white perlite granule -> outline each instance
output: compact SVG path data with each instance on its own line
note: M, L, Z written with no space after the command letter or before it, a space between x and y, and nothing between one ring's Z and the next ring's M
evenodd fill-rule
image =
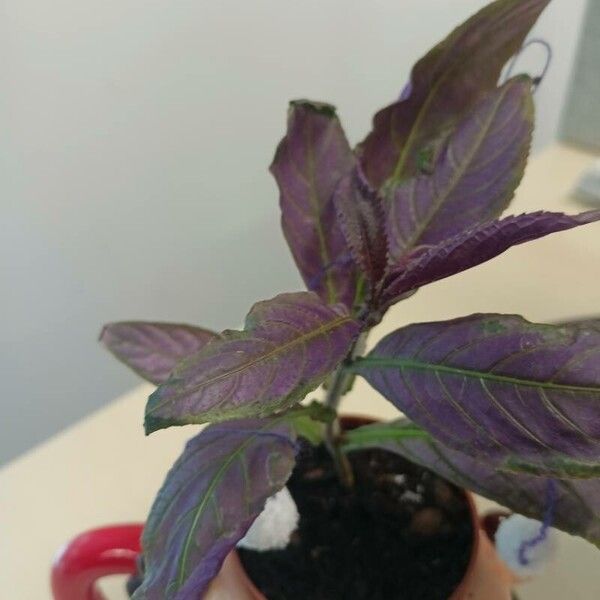
M539 537L542 526L541 522L518 514L514 514L501 522L495 536L496 548L499 555L513 573L520 577L527 578L539 572L551 561L554 556L557 544L556 531L551 528L547 528L543 539L523 549L523 544L531 540L535 540Z
M299 517L296 505L287 488L285 487L267 500L264 509L256 519L242 540L237 543L238 547L261 551L285 548L289 542L292 532L297 528Z

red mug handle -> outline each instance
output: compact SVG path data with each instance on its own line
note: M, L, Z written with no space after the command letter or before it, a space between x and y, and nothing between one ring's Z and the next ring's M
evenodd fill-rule
M60 551L53 564L51 574L51 584L54 600L106 600L96 585L96 581L104 576L118 574L134 574L136 570L136 561L140 551L140 540L143 528L143 524L126 524L99 528L80 534L64 546Z

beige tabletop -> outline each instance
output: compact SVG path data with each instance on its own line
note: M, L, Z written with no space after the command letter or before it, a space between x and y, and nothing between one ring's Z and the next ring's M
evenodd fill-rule
M151 388L143 384L0 470L0 598L19 600L43 600L49 598L48 568L58 547L76 533L96 525L143 520L164 474L195 428L172 428L145 438L141 427L144 402ZM371 336L371 344L392 329L409 322L448 318L478 312L521 313L531 320L546 321L600 314L600 224L574 229L513 249L493 261L458 276L427 286L412 298L394 308ZM557 144L533 158L513 205L513 212L547 209L574 212L581 210L567 195L580 173L595 157ZM562 533L557 559L544 575L520 589L522 600L600 600L600 551L583 541ZM345 403L346 411L393 417L396 411L361 380ZM121 581L107 584L109 598L124 598Z

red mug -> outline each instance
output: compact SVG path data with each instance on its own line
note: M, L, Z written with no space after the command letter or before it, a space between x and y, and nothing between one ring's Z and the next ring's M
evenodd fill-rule
M79 535L61 549L52 567L51 583L54 600L107 600L96 585L98 580L108 575L136 573L143 524L127 524L94 529ZM473 600L510 600L510 590L517 581L514 576L499 559L488 535L493 532L502 513L492 513L480 521L475 533L475 541L471 562L463 580L450 600L468 599ZM206 600L234 599L239 600L263 600L264 596L254 586L245 573L236 552L232 552L227 558L221 571L206 594Z
M51 584L54 600L106 600L96 585L97 580L108 575L123 574L131 575L136 572L137 559L141 549L140 540L143 529L143 524L124 524L94 529L77 536L61 549L53 564L51 575Z
M54 600L107 600L97 586L98 580L106 576L121 574L132 575L137 572L137 563L140 550L140 540L144 524L126 524L94 529L77 536L60 550L52 566L51 585ZM264 596L258 591L246 574L236 552L234 551L227 556L218 575L212 583L205 596L205 600L263 600Z

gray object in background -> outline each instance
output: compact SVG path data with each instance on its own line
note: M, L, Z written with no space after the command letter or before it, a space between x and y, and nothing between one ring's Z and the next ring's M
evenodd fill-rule
M589 0L582 25L581 34L574 70L563 114L560 134L562 139L600 152L600 0Z
M573 197L585 205L588 205L596 207L600 206L600 160L598 160L588 169L584 172L573 191Z

